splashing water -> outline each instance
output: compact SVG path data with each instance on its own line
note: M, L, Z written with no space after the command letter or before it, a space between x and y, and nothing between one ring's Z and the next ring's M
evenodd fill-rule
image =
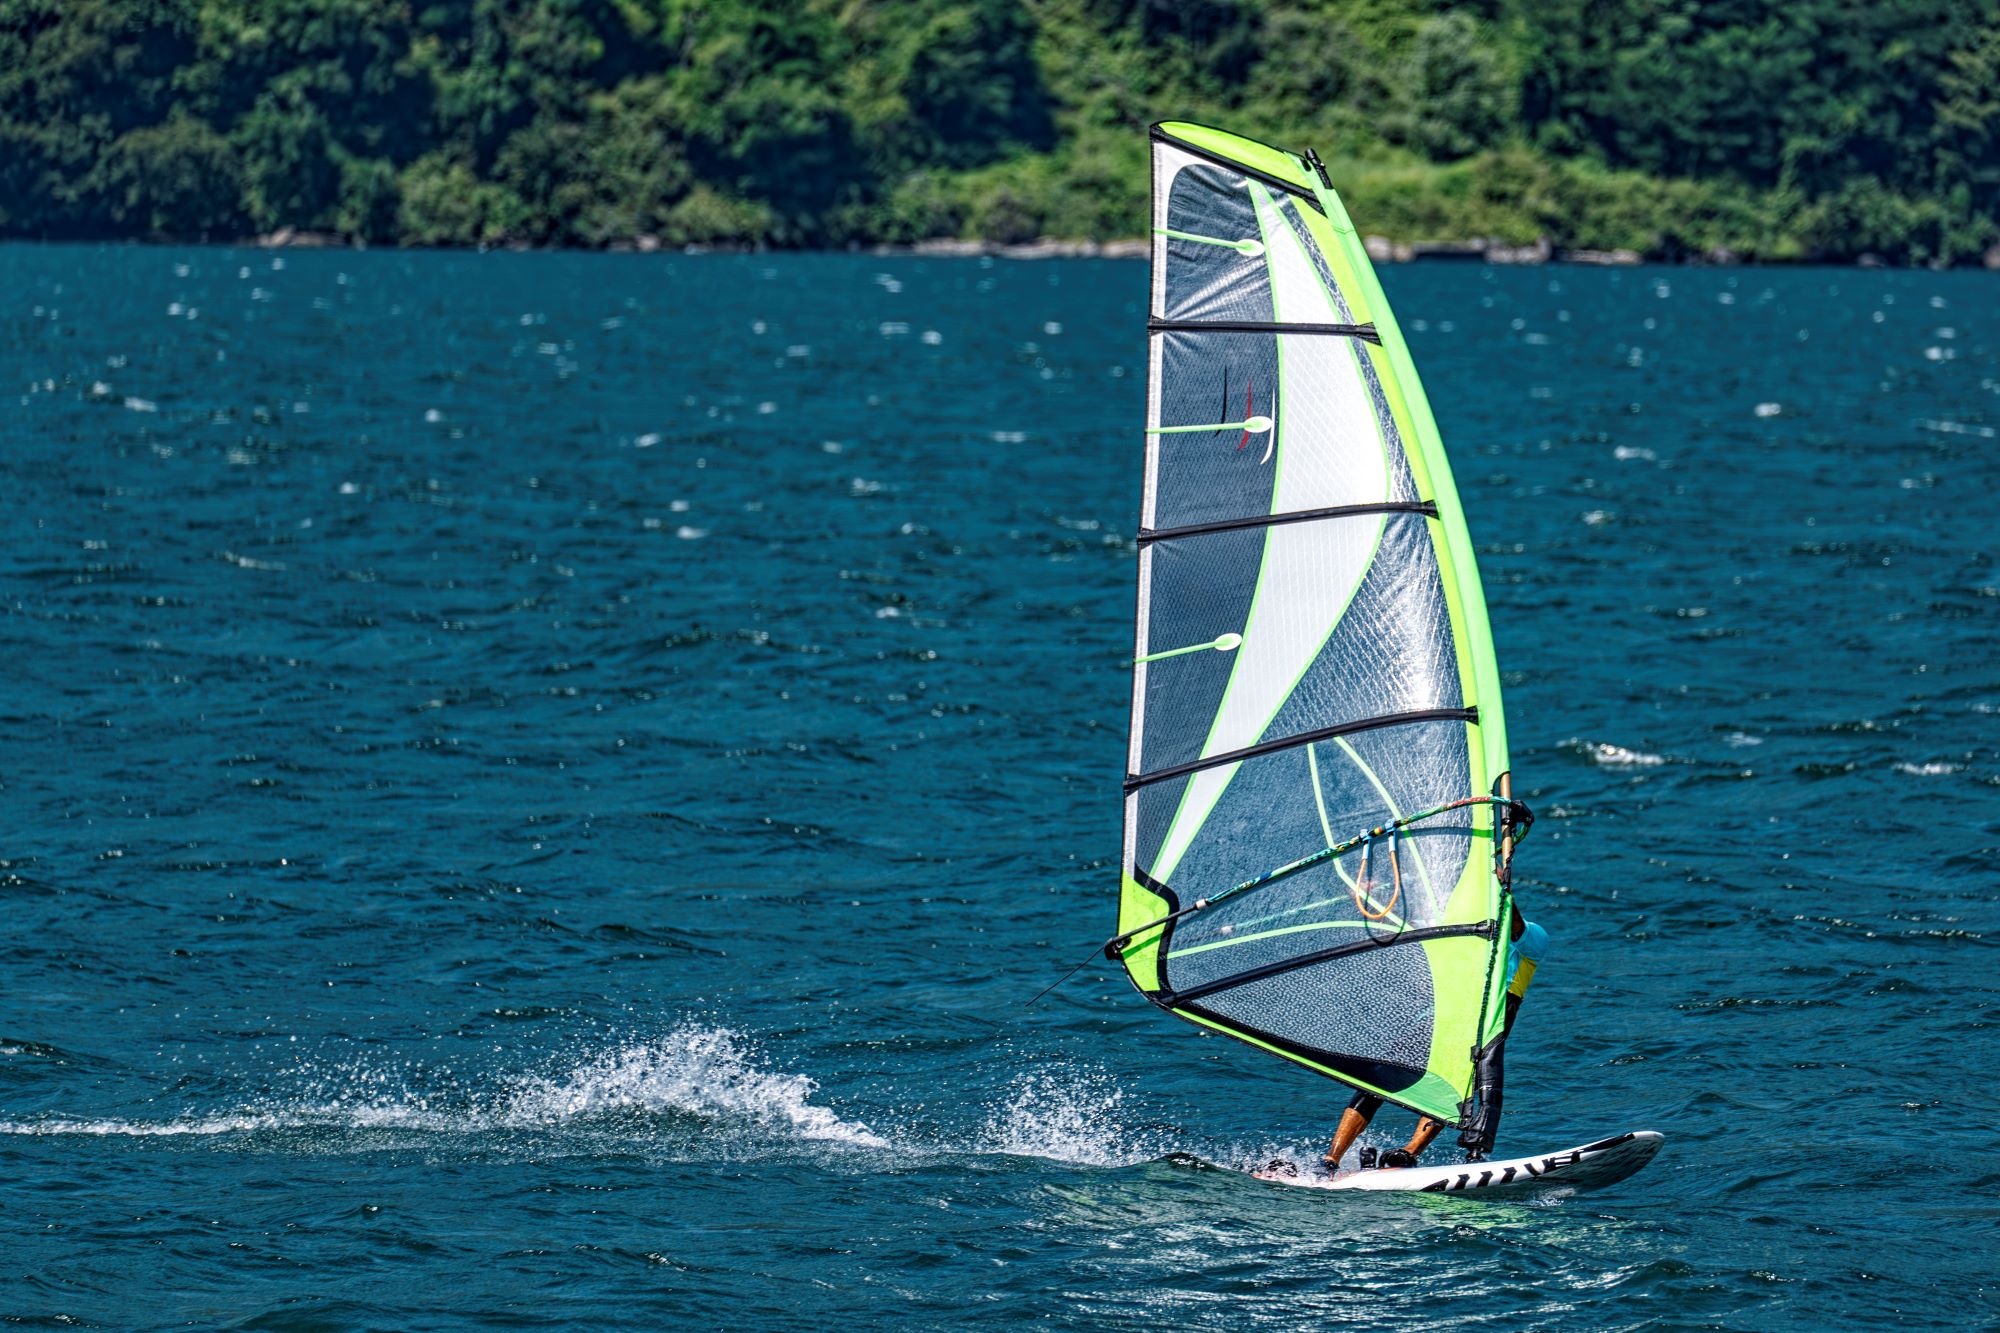
M405 1072L345 1066L329 1072L312 1071L299 1094L260 1105L165 1119L56 1117L0 1120L0 1134L125 1136L145 1138L201 1137L278 1131L473 1133L556 1130L578 1125L603 1129L609 1121L639 1140L658 1137L658 1127L645 1122L686 1115L705 1121L705 1138L802 1140L871 1148L890 1146L882 1137L810 1100L818 1085L808 1076L776 1072L761 1066L753 1046L738 1033L721 1028L686 1023L655 1040L620 1044L557 1073L508 1076L493 1087L460 1092L448 1070L427 1075L425 1081L448 1089L435 1095L412 1089Z
M534 1127L608 1114L680 1112L708 1119L793 1131L801 1138L882 1149L889 1143L860 1124L849 1122L809 1100L818 1085L805 1075L776 1073L759 1067L741 1036L728 1030L689 1025L656 1042L630 1044L608 1051L554 1078L531 1077L522 1081L497 1118L508 1127Z
M119 1136L143 1138L193 1137L252 1132L273 1127L276 1119L268 1114L242 1114L193 1117L151 1122L125 1119L76 1119L56 1118L0 1121L0 1134L30 1136Z
M1103 1075L1065 1068L1057 1072L1028 1075L1014 1081L1008 1100L988 1117L979 1141L979 1151L1044 1159L1080 1165L1125 1166L1159 1157L1171 1148L1157 1133L1130 1129L1119 1123L1125 1093Z

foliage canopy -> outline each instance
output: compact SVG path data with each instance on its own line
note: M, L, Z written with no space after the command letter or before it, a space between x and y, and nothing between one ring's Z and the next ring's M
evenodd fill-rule
M1720 249L1775 259L1879 254L1903 262L1962 263L2000 242L2000 0L1210 0L205 0L0 0L0 235L67 237L233 236L291 226L373 243L605 245L648 235L666 244L827 245L948 238L1127 237L1144 231L1144 125L1158 118L1204 119L1290 146L1317 145L1368 230L1411 241L1478 237L1674 256Z

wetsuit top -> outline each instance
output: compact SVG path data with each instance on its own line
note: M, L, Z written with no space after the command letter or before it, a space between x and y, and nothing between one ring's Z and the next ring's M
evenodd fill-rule
M1543 957L1550 943L1549 934L1535 922L1525 922L1522 935L1511 943L1509 958L1508 992L1517 998L1523 996L1531 982L1537 966Z

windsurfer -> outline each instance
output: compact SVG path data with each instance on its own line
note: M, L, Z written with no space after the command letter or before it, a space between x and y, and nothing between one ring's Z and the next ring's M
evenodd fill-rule
M1459 1141L1476 1160L1491 1148L1500 1120L1503 1046L1550 937L1538 924L1526 921L1517 908L1510 912L1509 972L1502 1035L1480 1061L1479 1082L1483 1095L1478 1115ZM1343 1113L1323 1162L1329 1174L1337 1172L1342 1159L1384 1103L1382 1098L1360 1091ZM1359 1159L1362 1169L1412 1167L1445 1126L1443 1121L1423 1116L1405 1147L1378 1154L1373 1148L1360 1149Z

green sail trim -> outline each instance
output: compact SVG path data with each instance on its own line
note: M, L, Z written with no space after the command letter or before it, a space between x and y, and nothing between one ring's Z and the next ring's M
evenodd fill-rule
M1340 260L1334 271L1351 273L1367 306L1366 319L1374 322L1381 342L1368 347L1405 439L1414 439L1418 448L1408 454L1419 483L1438 506L1439 564L1467 691L1465 703L1479 707L1479 722L1468 725L1475 785L1484 791L1510 770L1498 665L1472 541L1442 439L1403 334L1360 237L1337 194L1301 163L1301 170L1325 216L1305 212L1308 229L1318 234L1322 226ZM1503 1029L1508 933L1501 929L1487 955L1484 981L1475 998L1456 986L1438 1009L1433 1031L1440 1036L1468 1019L1478 1028L1480 1046L1498 1037ZM1502 890L1490 867L1469 859L1465 875L1448 900L1446 922L1500 920ZM1441 1040L1433 1047L1431 1069L1461 1071L1469 1092L1474 1053L1458 1048L1444 1049ZM1456 939L1426 942L1434 973L1454 966ZM1479 807L1474 822L1491 837L1493 828L1491 807Z
M1405 339L1340 197L1299 156L1210 127L1172 121L1155 127L1159 141L1246 174L1261 234L1259 268L1270 270L1272 245L1298 239L1278 216L1296 217L1332 279L1327 301L1358 325L1373 324L1381 343L1353 341L1353 356L1371 371L1403 447L1400 452L1421 497L1436 504L1437 517L1424 525L1433 551L1454 647L1462 704L1478 712L1464 727L1472 795L1484 795L1509 767L1498 669L1473 548L1441 438ZM1430 1048L1422 1075L1407 1086L1386 1088L1283 1040L1206 1011L1170 1008L1175 1015L1447 1123L1461 1124L1472 1092L1476 1049L1500 1034L1508 932L1496 930L1416 941L1430 975L1433 1010ZM1505 906L1493 859L1494 811L1473 806L1466 864L1453 883L1432 882L1432 867L1413 846L1406 867L1439 910L1425 923L1440 926L1498 923ZM1172 1004L1161 983L1162 966L1190 954L1225 957L1228 945L1353 925L1344 921L1301 919L1300 914L1351 900L1343 895L1259 918L1292 917L1272 930L1240 932L1233 938L1173 947L1170 925L1141 931L1122 950L1127 973L1141 991ZM1219 797L1211 793L1203 809L1186 809L1186 794L1160 850L1168 853L1143 885L1128 863L1121 892L1120 931L1133 930L1192 903L1193 892L1146 886L1167 880ZM1355 765L1398 818L1401 814L1382 779L1344 740L1338 761L1307 748L1320 827L1329 845L1358 831L1332 828L1319 787L1322 760ZM1280 392L1275 439L1278 468L1285 466L1285 333L1275 332ZM1208 250L1227 263L1248 250L1226 242ZM1284 321L1273 271L1271 322ZM1155 231L1195 242L1214 239L1156 227ZM1260 574L1249 617L1265 592ZM1177 845L1171 830L1191 818ZM1353 879L1337 861L1334 867L1353 889ZM1149 430L1149 438L1177 431L1169 427ZM1239 766L1220 771L1226 786ZM1202 753L1215 748L1213 731Z

